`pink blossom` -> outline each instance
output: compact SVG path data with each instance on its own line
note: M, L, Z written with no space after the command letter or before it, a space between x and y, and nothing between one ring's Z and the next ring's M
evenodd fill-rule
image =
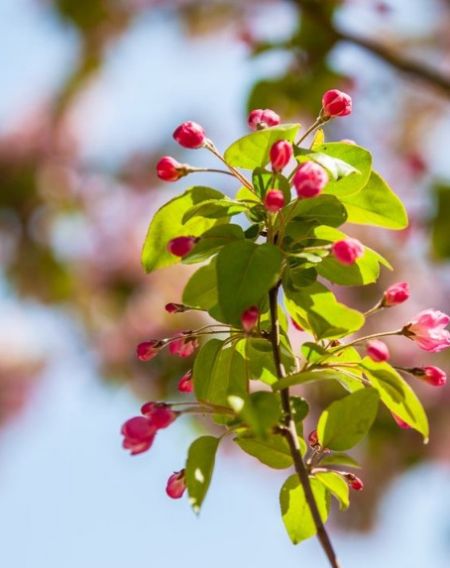
M166 488L166 492L169 497L173 499L178 499L182 497L186 489L185 478L185 470L178 471L180 472L175 472L169 477Z
M131 455L136 455L147 451L151 446L155 437L157 429L148 418L137 416L126 421L121 428L121 432L124 437L123 444L124 449L130 450Z
M270 159L273 171L276 172L280 172L290 161L293 156L293 151L292 144L285 140L279 140L273 144L270 150Z
M294 175L293 180L293 184L299 198L313 198L320 194L323 189L328 182L328 175L325 169L321 166L311 161L307 161L299 166Z
M163 403L158 403L151 401L142 405L141 412L155 429L162 429L166 428L175 421L178 415L171 407L170 405Z
M410 293L409 286L408 282L399 282L388 287L383 295L382 305L385 307L389 307L397 305L402 303L406 301L410 297Z
M322 107L324 116L329 118L349 115L352 111L352 100L349 95L336 89L332 89L325 92L322 98Z
M199 344L197 338L188 338L182 335L181 335L169 343L169 352L173 355L175 355L183 358L191 356L198 347Z
M190 393L193 391L192 372L193 371L189 371L184 375L182 376L178 383L178 391L184 393Z
M389 360L390 354L387 345L382 341L375 339L367 342L366 348L368 356L375 362L381 362Z
M439 352L450 347L450 332L445 329L450 321L450 317L446 314L437 310L429 309L421 312L408 324L404 327L403 332L406 336L413 340L423 349L430 352Z
M259 317L259 310L256 306L252 306L243 312L241 316L241 323L243 328L246 332L250 332L256 325L258 321Z
M180 313L184 312L188 309L182 304L180 304L171 302L165 305L165 309L169 314Z
M434 366L424 366L426 367L415 368L410 371L416 376L426 382L432 386L440 387L445 385L447 381L447 376L445 372L438 367Z
M174 255L179 257L183 257L187 255L191 251L195 245L197 241L197 237L185 236L181 236L173 239L169 242L167 247L169 252Z
M341 264L350 265L354 264L358 258L362 256L364 252L364 248L362 244L357 239L351 238L347 238L333 243L332 248L332 253Z
M264 200L264 205L266 210L272 213L276 213L285 206L285 201L284 196L282 191L277 189L271 189L267 191Z
M281 121L279 115L270 109L256 109L251 111L248 117L248 125L252 130L256 130L264 128L278 125Z
M163 156L158 162L156 168L158 177L164 181L172 182L176 181L185 175L186 175L186 170L185 166L173 158L169 156Z
M410 429L411 427L410 425L398 416L395 414L391 412L391 414L394 420L399 427L403 429Z
M138 344L136 349L136 353L139 360L144 361L148 361L154 358L159 352L162 345L160 340L152 340L144 342Z
M206 141L206 135L203 127L196 123L191 121L188 121L183 123L177 127L173 134L173 138L182 146L186 148L192 149L196 149L201 147L205 145Z

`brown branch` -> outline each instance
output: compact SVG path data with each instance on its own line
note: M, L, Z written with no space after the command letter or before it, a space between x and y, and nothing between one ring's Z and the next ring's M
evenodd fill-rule
M374 41L346 31L336 28L328 16L323 10L321 3L314 0L294 0L298 7L302 10L333 38L337 41L345 41L361 47L380 58L391 66L411 76L426 82L431 85L440 89L446 96L450 96L450 77L442 74L437 70L394 52L387 47Z
M317 531L317 535L321 545L330 563L333 568L341 568L331 542L320 515L310 483L307 469L302 457L295 422L294 423L290 402L289 388L281 390L281 400L284 413L284 422L285 428L283 431L289 445L294 464L295 469L304 492L305 498L310 510ZM280 339L278 315L278 306L277 297L279 284L269 291L269 298L271 321L270 341L271 341L275 365L279 379L283 378L285 374L281 360L280 349Z

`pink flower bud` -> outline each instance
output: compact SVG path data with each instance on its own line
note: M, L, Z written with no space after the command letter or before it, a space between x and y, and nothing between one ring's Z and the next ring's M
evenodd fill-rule
M406 282L401 282L394 284L387 288L383 295L382 306L385 307L391 307L402 303L406 301L410 296L409 284Z
M174 255L179 257L183 257L187 255L193 248L197 242L197 238L188 236L181 236L173 239L169 242L167 247L169 252Z
M136 455L146 451L151 447L156 434L157 429L147 418L141 417L133 417L125 422L121 428L121 432L124 437L123 444L124 449L130 450L131 455Z
M283 169L289 162L293 156L293 151L292 144L285 140L280 140L273 144L270 150L270 159L273 171L278 172L282 171Z
M165 309L168 313L172 314L175 313L181 313L187 311L187 307L182 304L174 303L169 303L165 305Z
M345 476L348 483L351 488L357 491L362 491L364 487L362 480L355 475L350 473L345 474Z
M191 121L188 121L183 123L177 127L173 134L173 138L182 146L186 148L192 149L196 149L201 147L205 145L206 141L206 135L203 127L196 123Z
M249 127L253 130L257 130L273 126L280 124L281 120L277 113L270 109L256 109L251 111L248 117L248 123Z
M429 309L421 312L408 324L403 329L404 335L413 340L423 349L430 352L439 352L450 347L450 332L445 329L450 320L449 316L437 310Z
M181 470L180 472L175 472L169 477L166 488L166 492L169 497L173 499L178 499L182 497L186 489L185 478L185 470Z
M241 323L243 328L246 332L250 332L254 328L258 322L259 316L259 310L256 306L252 306L243 312L241 316Z
M159 340L152 340L150 341L143 342L137 345L136 352L137 356L139 360L144 361L148 361L154 358L159 352L162 346L162 342Z
M373 361L378 362L383 362L389 360L390 354L387 345L383 342L379 340L375 339L367 342L366 348L367 354Z
M426 382L432 386L440 387L445 385L447 381L447 377L444 371L438 367L434 366L425 366L427 367L415 368L411 369L412 374Z
M308 436L308 441L311 447L317 446L319 444L317 430L312 430Z
M285 201L284 196L282 191L277 189L272 189L267 191L264 200L264 205L266 210L272 213L276 213L285 206Z
M191 370L184 375L183 375L179 381L178 386L178 391L181 392L186 393L190 393L193 391L192 372Z
M177 180L186 175L187 171L185 166L173 158L169 156L163 156L158 162L156 167L157 175L161 180L171 182L177 181Z
M144 404L141 408L141 413L145 416L149 423L153 426L155 430L166 428L175 421L178 415L175 411L172 410L171 406L164 403L156 403L151 401Z
M395 414L391 412L391 414L394 420L399 427L403 429L410 429L411 427L411 426Z
M293 184L299 198L310 198L315 197L320 194L323 189L328 182L328 174L322 166L311 161L307 161L299 166L294 175L293 180Z
M351 265L355 263L357 259L361 257L364 252L364 248L362 244L357 239L351 238L347 238L340 241L333 243L332 248L332 253L339 262L345 265Z
M304 328L292 318L291 317L291 321L295 329L301 332L305 331L304 330Z
M187 338L181 335L169 343L169 352L173 355L178 356L183 358L191 356L198 347L199 345L197 338Z
M352 100L349 95L336 89L326 91L322 98L322 111L324 116L328 118L344 116L351 114L352 110Z

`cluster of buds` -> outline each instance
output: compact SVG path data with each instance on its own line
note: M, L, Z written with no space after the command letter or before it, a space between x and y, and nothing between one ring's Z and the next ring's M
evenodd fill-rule
M128 420L122 425L121 432L124 437L123 443L123 447L130 451L131 455L136 455L147 451L152 445L158 430L166 428L176 419L178 414L172 410L171 406L164 403L148 402L141 407L141 412L142 416L137 416Z

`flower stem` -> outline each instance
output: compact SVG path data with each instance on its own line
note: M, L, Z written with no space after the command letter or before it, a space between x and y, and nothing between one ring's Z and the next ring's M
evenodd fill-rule
M235 168L227 163L225 159L219 151L215 146L211 140L208 140L205 146L210 151L230 170L231 174L239 180L242 184L253 192L255 191L251 183Z

